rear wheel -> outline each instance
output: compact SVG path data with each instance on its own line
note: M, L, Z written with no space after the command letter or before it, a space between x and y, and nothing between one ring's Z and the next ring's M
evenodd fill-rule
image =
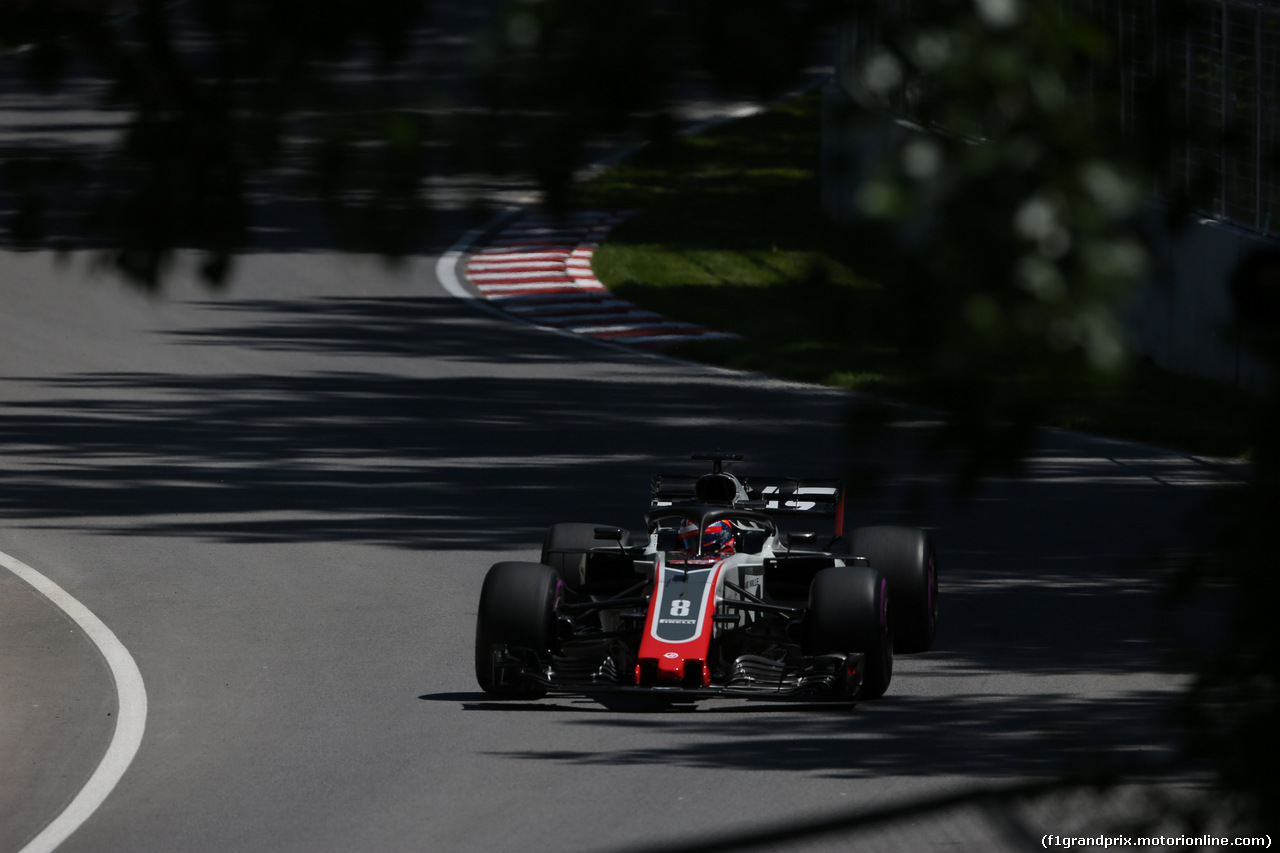
M492 695L513 698L539 698L547 693L543 685L520 678L515 668L495 667L495 657L505 652L531 666L550 655L555 634L556 613L563 585L555 570L545 565L522 562L500 562L491 567L483 583L477 617L475 652L475 668L477 680L481 688Z
M924 531L914 528L883 526L856 529L846 538L846 546L848 555L867 558L869 565L883 574L888 581L893 601L891 620L896 650L900 653L915 653L929 651L935 642L939 601L936 551L930 537Z
M894 644L889 627L889 585L883 575L874 569L860 566L830 567L817 573L810 588L808 607L804 621L803 648L806 655L863 653L862 685L856 698L867 699L879 698L886 690L892 677Z

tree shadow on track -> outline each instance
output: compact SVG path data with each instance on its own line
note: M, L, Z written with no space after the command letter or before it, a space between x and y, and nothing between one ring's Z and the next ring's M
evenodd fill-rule
M166 335L183 346L226 349L236 369L223 372L102 372L8 380L22 391L0 405L0 512L18 524L137 536L180 536L218 542L351 542L418 551L449 549L471 552L536 549L548 524L569 520L639 526L654 472L701 468L685 458L690 451L718 448L745 453L747 473L821 477L844 474L855 461L844 436L849 395L670 364L655 372L652 361L483 317L453 299L399 296L199 303L192 320ZM1149 671L1152 659L1132 651L1149 637L1159 579L1134 559L1179 533L1182 520L1204 491L1170 483L1209 475L1199 461L1110 444L1105 457L1078 438L1057 435L1025 478L991 484L964 506L946 499L946 461L924 459L909 450L918 422L905 424L867 452L893 473L882 492L851 507L850 523L915 523L934 528L942 557L943 607L942 650L949 668L1043 673ZM905 509L902 496L923 484L936 496L922 511Z
M719 770L807 772L835 778L873 778L884 775L924 775L1008 776L1048 774L1105 760L1156 759L1170 755L1170 734L1162 718L1170 701L1167 691L1145 691L1102 702L1061 695L902 697L861 704L851 712L821 714L805 707L783 712L775 706L748 714L737 708L710 709L694 714L627 715L624 719L601 717L566 719L566 726L606 727L616 732L617 749L591 751L557 748L495 751L489 754L517 760L549 762L571 766L675 766Z
M648 498L648 477L664 466L687 467L687 451L726 442L774 465L798 454L775 452L793 418L838 425L841 407L836 397L811 402L796 392L764 393L747 382L715 379L682 369L678 378L643 379L635 358L513 326L480 321L476 313L452 300L393 298L217 305L233 324L173 334L190 345L304 352L313 368L263 374L97 373L16 380L41 387L41 397L7 404L0 426L0 451L11 464L0 474L0 508L11 517L84 528L123 523L131 532L204 536L223 541L366 541L414 549L455 547L498 548L535 544L547 524L587 512L603 522L635 523ZM788 415L743 422L742 411L754 400L772 414L772 401ZM800 474L830 474L822 459L808 458ZM725 407L725 393L738 395L743 403Z

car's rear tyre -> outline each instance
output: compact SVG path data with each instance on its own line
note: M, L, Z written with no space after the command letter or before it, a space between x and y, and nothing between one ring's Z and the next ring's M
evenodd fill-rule
M886 691L892 676L894 646L889 624L890 589L887 580L875 569L861 566L830 567L817 573L810 588L808 606L803 626L803 651L807 655L842 654L859 652L864 654L862 684L855 698L868 699L878 698Z
M916 653L929 651L933 647L936 636L939 599L937 558L933 542L926 532L915 528L883 526L856 529L846 539L846 549L850 556L866 557L870 566L881 572L888 581L893 603L891 618L895 649L899 653Z
M610 525L578 523L561 523L550 526L544 538L541 559L542 563L556 569L566 584L573 590L578 590L587 584L587 555L583 553L571 554L551 553L558 550L583 551L617 544L607 540L600 540L595 537L596 528ZM623 529L622 546L631 547L633 542L630 532Z
M556 613L562 590L562 583L556 571L549 566L524 562L499 562L491 567L483 583L476 623L475 665L476 677L481 688L492 695L513 698L539 698L547 692L542 685L528 680L510 679L495 672L494 655L504 647L510 655L532 664L550 654L555 636Z

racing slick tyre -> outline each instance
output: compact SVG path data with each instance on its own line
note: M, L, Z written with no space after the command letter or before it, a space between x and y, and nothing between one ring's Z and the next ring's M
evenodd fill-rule
M915 528L882 526L856 529L846 539L847 553L852 556L866 557L870 566L883 574L888 581L893 603L891 622L896 652L901 653L916 653L930 651L935 641L939 599L936 551L928 533Z
M860 652L864 654L862 685L855 697L861 699L875 699L883 695L892 679L894 640L889 629L889 585L883 575L875 569L861 566L825 568L816 574L810 588L808 606L803 625L803 650L806 655L841 654Z
M555 635L556 612L562 592L562 582L554 569L537 563L517 562L499 562L491 567L483 583L477 617L475 655L476 676L480 687L492 695L513 698L539 698L547 692L542 685L525 680L505 678L494 669L495 647L504 647L510 656L534 665L538 658L550 655Z
M544 537L541 562L556 569L566 584L573 590L578 590L587 583L587 554L550 553L559 550L574 550L583 551L609 545L609 541L595 539L596 527L610 526L581 523L560 523L551 526ZM624 529L622 543L623 547L632 547L633 541L630 532Z

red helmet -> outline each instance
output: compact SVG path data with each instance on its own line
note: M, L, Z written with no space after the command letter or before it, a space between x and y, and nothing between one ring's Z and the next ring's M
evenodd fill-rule
M702 536L702 554L707 555L727 556L736 553L736 543L733 526L727 521L717 521L708 524ZM687 521L678 533L683 550L687 553L692 554L697 552L696 540L699 527L691 521Z

